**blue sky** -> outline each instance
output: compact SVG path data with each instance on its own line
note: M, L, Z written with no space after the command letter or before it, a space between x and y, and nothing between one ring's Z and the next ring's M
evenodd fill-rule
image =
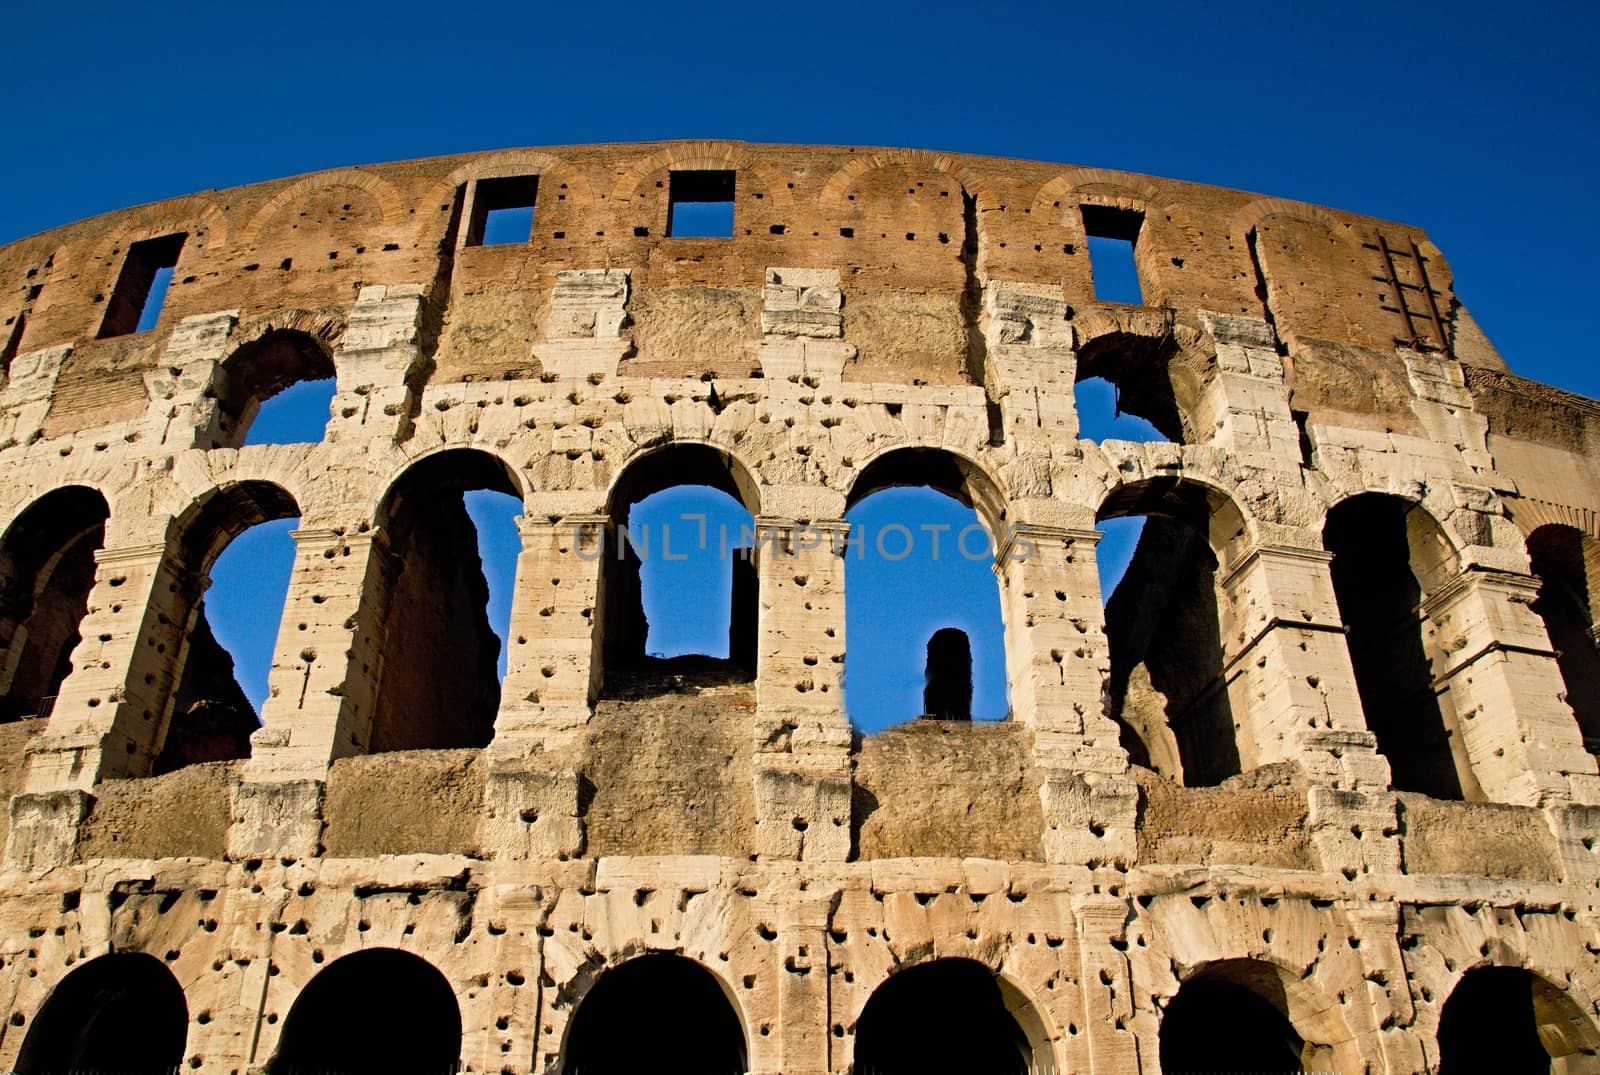
M1451 260L1459 293L1516 372L1592 396L1600 395L1600 372L1586 343L1600 240L1600 204L1592 195L1600 104L1600 16L1593 5L1194 4L870 4L825 8L707 2L694 5L425 5L400 1L380 5L26 4L9 11L0 86L13 107L0 167L0 243L103 211L170 196L345 165L511 146L702 137L781 142L916 146L1124 169L1249 189L1422 225ZM515 540L504 517L487 525L492 551ZM226 561L217 567L213 602L229 587Z

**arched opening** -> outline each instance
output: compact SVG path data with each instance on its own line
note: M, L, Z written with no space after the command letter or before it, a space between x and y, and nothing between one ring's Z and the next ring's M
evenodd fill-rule
M923 1075L928 1072L981 1072L985 1075L1030 1075L1055 1071L1053 1057L1041 1020L1030 1004L981 963L953 957L916 965L895 973L872 993L855 1025L855 1075Z
M921 716L1004 720L1009 713L1004 632L999 584L993 569L998 528L1004 525L1004 503L993 483L971 462L935 449L902 449L882 455L861 471L848 496L846 518L851 528L845 549L846 617L845 694L849 718L858 729L868 733ZM966 716L933 711L928 693L931 645L964 633L970 656Z
M1175 996L1169 1001L1160 1024L1159 1051L1161 1071L1179 1073L1302 1072L1307 1045L1287 1017L1287 1000L1271 968L1265 968L1249 985L1220 976L1203 975L1184 982Z
M1119 723L1122 744L1133 762L1187 786L1211 786L1242 771L1242 758L1229 689L1219 614L1218 554L1244 530L1242 517L1230 499L1199 484L1174 478L1143 481L1116 490L1099 509L1097 525L1124 518L1144 516L1144 524L1125 572L1104 600L1111 669L1107 685L1109 715Z
M519 542L508 535L512 519L522 511L521 483L501 459L476 449L455 449L429 456L409 468L392 487L378 519L388 538L387 570L382 595L380 673L366 750L370 753L416 749L479 748L490 742L499 702L511 588Z
M1440 799L1481 798L1452 711L1442 702L1434 682L1434 654L1429 651L1424 578L1436 585L1454 574L1449 544L1428 512L1396 496L1368 493L1345 500L1328 512L1323 537L1325 549L1333 554L1330 571L1359 694L1369 730L1375 735L1378 749L1389 761L1394 789L1424 793Z
M287 1015L276 1054L267 1067L271 1075L366 1075L378 1072L414 1072L418 1075L451 1075L458 1070L462 1043L461 1015L454 991L442 973L424 959L399 949L375 948L338 958L306 984Z
M742 1075L747 1069L747 1050L741 1019L716 976L692 960L672 954L655 953L640 956L603 972L580 1002L569 1026L560 1071L565 1075L624 1075L653 1070L693 1071L699 1075Z
M612 527L604 543L601 579L601 631L605 689L608 693L648 691L667 674L689 673L713 680L748 680L756 673L758 539L753 517L760 508L753 479L730 455L705 445L673 445L629 463L613 487L607 508Z
M71 670L70 656L80 639L79 626L85 614L95 575L95 552L102 547L109 510L104 498L95 490L73 486L47 493L21 513L0 542L0 721L48 716L60 687Z
M1090 439L1162 440L1189 444L1183 403L1195 399L1199 386L1180 359L1178 344L1171 334L1153 335L1113 330L1093 337L1078 351L1074 390L1080 422L1080 436Z
M1526 540L1532 570L1541 582L1538 597L1532 607L1543 619L1565 683L1567 701L1574 713L1589 752L1600 753L1600 650L1592 596L1593 584L1600 581L1600 541L1572 526L1548 525L1537 528Z
M223 362L218 380L221 444L284 444L322 441L328 421L335 388L335 369L326 343L302 331L274 328L236 351Z
M142 952L106 954L77 966L56 986L28 1029L14 1069L20 1075L55 1075L64 1072L128 1075L169 1075L183 1062L189 1017L183 989L162 961Z
M168 773L188 764L248 758L251 734L260 727L259 708L266 696L266 682L295 551L289 532L298 520L299 508L288 492L268 482L250 481L216 491L181 523L179 589L174 595L173 622L185 624L151 773Z
M1464 1075L1471 1072L1549 1072L1555 1075L1572 1075L1600 1071L1600 1031L1571 997L1541 977L1518 967L1488 967L1468 970L1451 993L1441 1013L1438 1031L1439 1062L1438 1075Z

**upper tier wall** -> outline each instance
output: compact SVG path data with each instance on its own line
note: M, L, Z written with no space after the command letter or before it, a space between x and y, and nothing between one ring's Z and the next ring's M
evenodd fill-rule
M1269 320L1298 361L1288 372L1296 406L1321 421L1388 431L1397 411L1411 433L1407 372L1395 345L1445 346L1469 366L1505 367L1454 295L1449 267L1421 229L1238 191L1104 170L922 151L675 142L652 144L505 151L341 170L168 200L67 225L0 248L0 344L6 359L65 343L75 345L58 380L49 436L132 416L143 406L142 371L158 368L171 329L187 316L236 309L245 322L283 312L345 308L366 284L423 283L429 286L431 378L436 383L535 376L542 370L531 348L547 320L558 271L605 267L630 273L628 372L636 376L744 377L759 366L763 282L771 265L837 268L845 298L844 341L854 348L844 379L880 383L962 384L978 380L978 295L992 280L1046 285L1080 316L1096 308L1082 206L1141 212L1136 254L1145 305L1187 324L1201 311ZM99 340L131 243L180 232L187 235L156 331ZM725 239L668 238L670 174L682 170L730 170L735 176L733 236ZM480 247L468 243L478 179L537 175L536 223L527 243Z

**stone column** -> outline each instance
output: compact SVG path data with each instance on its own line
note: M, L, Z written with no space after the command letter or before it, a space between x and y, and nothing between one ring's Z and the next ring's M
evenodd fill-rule
M420 332L426 288L420 284L371 285L362 288L350 313L348 325L334 358L338 381L326 440L336 442L383 437L398 441L409 435L417 402L415 390L423 359L420 344Z
M1137 790L1127 773L1128 757L1120 744L1118 724L1105 713L1105 692L1109 671L1109 653L1095 551L1102 536L1098 531L1036 524L1017 524L1000 537L995 566L1001 585L1006 627L1005 644L1013 719L1033 730L1035 761L1043 771L1042 793L1046 826L1045 853L1048 861L1060 863L1131 863L1135 854Z
M831 905L838 893L825 886L804 891L790 890L782 904L778 921L780 968L778 979L779 1046L782 1075L826 1075L830 1070L830 982L826 935Z
M1131 1029L1133 1018L1133 987L1128 959L1116 945L1125 946L1125 925L1130 910L1124 901L1105 895L1080 894L1072 898L1080 960L1079 985L1083 1002L1084 1028L1088 1035L1089 1067L1093 1072L1132 1073L1140 1070L1137 1039Z
M764 516L755 521L759 597L755 737L756 850L762 857L843 862L850 852L850 727L843 708L842 678L845 651L844 558L848 523L837 519L808 523Z
M1468 569L1426 597L1422 607L1434 631L1428 647L1435 660L1435 684L1443 688L1440 701L1453 709L1475 779L1491 801L1538 806L1568 801L1587 804L1600 803L1600 785L1593 756L1586 752L1576 721L1564 701L1564 684L1542 623L1530 607L1540 586L1534 577L1499 571Z
M1317 549L1259 545L1243 553L1219 578L1219 620L1224 650L1224 678L1236 727L1242 770L1285 761L1298 763L1308 780L1308 826L1325 870L1352 878L1368 874L1394 874L1400 871L1398 827L1387 761L1377 751L1376 737L1367 729L1329 570L1332 555Z
M269 693L262 712L263 726L252 737L252 754L234 795L230 853L237 857L279 854L313 855L321 838L321 789L332 760L366 751L381 667L383 621L388 590L387 542L381 529L352 534L330 529L295 530L296 553L269 676Z
M498 858L554 858L577 854L583 846L583 828L578 816L579 770L575 750L590 716L602 673L601 643L604 627L597 602L605 557L615 555L608 516L588 513L555 516L530 509L517 519L523 545L518 560L508 636L509 654L489 762L480 842Z
M41 868L67 861L76 843L76 825L88 811L89 791L100 779L148 774L160 744L161 730L174 682L188 614L204 585L197 579L185 579L176 550L166 542L96 551L97 572L72 659L74 671L63 683L45 731L29 745L22 791L12 800L8 863L23 868Z
M191 316L179 322L170 335L159 367L143 374L150 401L143 424L155 442L172 449L209 448L225 440L220 421L223 417L216 390L221 365L229 350L232 334L238 320L238 310Z

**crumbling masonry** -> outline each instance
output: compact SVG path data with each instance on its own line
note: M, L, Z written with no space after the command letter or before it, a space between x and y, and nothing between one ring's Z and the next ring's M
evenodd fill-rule
M1600 1072L1600 706L1592 593L1600 574L1600 404L1513 375L1455 296L1445 259L1419 229L1288 201L1123 173L915 151L677 143L500 152L343 170L166 201L59 228L0 248L0 693L0 768L9 800L0 914L0 1070L108 1066L242 1073L385 1061L395 1070L536 1073L613 1070L641 1040L662 1070L828 1073L928 1070L926 1054L985 1071L1120 1073L1207 1069L1230 1060L1349 1073L1463 1070L1491 1048L1558 1072ZM928 484L970 504L995 536L1012 712L1005 723L917 722L863 737L845 719L845 568L835 543L848 507L878 488ZM641 671L636 564L587 556L645 495L682 482L723 488L778 537L735 579L734 660L691 677ZM298 518L297 551L259 728L205 617L207 570L233 536L271 518ZM461 492L508 491L524 503L504 685ZM260 403L291 383L330 375L338 385L320 444L240 446ZM1074 383L1103 376L1169 443L1082 440ZM1097 522L1126 514L1150 518L1128 578L1107 606L1096 575ZM1099 302L1087 245L1092 236L1132 243L1144 303ZM685 204L732 201L731 235L684 237ZM527 241L488 243L494 213L533 207ZM155 327L137 331L152 281L173 277Z

